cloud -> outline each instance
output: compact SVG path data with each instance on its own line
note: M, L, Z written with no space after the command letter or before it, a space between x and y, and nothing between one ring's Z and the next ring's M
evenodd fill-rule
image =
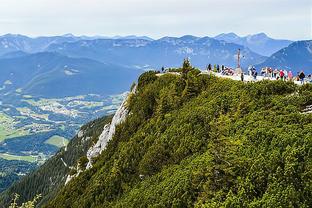
M265 32L275 37L281 38L300 39L304 39L311 38L311 8L312 4L310 0L302 0L298 1L290 0L213 0L156 0L116 0L112 1L100 0L0 0L1 5L0 10L0 33L19 33L35 35L41 35L58 34L70 32L80 34L123 35L134 34L158 37L166 35L177 36L188 34L192 34L202 36L212 36L222 32L228 32L232 31L242 35L246 35L250 33Z

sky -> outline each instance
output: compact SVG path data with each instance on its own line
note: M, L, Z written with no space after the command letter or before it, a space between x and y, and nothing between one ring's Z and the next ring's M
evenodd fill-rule
M154 38L159 38L165 36L181 36L185 35L208 36L212 37L221 33L234 32L242 36L263 32L274 38L295 40L312 39L312 0L0 0L0 34L14 33L32 36L59 35L67 33L78 35L100 35L104 36L127 35L145 35Z

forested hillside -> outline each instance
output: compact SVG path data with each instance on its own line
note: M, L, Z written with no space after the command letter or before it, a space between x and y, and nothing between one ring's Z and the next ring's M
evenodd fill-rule
M312 104L312 85L305 85L300 87L290 82L274 81L264 81L253 83L246 83L203 75L186 63L181 70L183 75L166 74L158 77L154 72L145 72L139 79L136 94L129 97L127 103L130 112L125 122L118 126L114 136L100 156L95 160L92 168L87 170L71 181L59 191L54 199L43 207L128 207L298 207L310 207L312 203L312 114L301 113L306 106Z
M23 202L31 200L38 194L42 196L40 199L40 204L45 203L51 198L53 198L57 192L65 183L67 177L70 172L74 172L79 162L84 159L87 151L101 133L105 124L111 121L111 116L107 116L93 121L83 126L80 131L70 142L66 148L62 148L60 151L37 170L21 179L21 180L17 182L6 191L0 195L0 208L7 208L15 193L20 194L19 202Z

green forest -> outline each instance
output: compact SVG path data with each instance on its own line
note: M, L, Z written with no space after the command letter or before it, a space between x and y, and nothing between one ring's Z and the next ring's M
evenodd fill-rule
M93 168L85 171L58 192L55 197L43 206L47 208L76 207L82 208L109 207L121 208L142 207L311 207L312 203L312 114L301 113L305 107L312 104L312 85L297 86L291 82L275 81L264 81L252 83L245 83L202 74L186 62L181 69L175 69L182 75L166 74L158 76L152 71L142 74L138 81L136 93L128 97L127 104L130 112L125 122L118 126L115 135L101 155L94 162Z

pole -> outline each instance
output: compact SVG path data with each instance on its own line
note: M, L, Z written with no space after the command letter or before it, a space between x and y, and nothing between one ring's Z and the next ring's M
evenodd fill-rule
M240 68L240 49L238 49L238 68Z

